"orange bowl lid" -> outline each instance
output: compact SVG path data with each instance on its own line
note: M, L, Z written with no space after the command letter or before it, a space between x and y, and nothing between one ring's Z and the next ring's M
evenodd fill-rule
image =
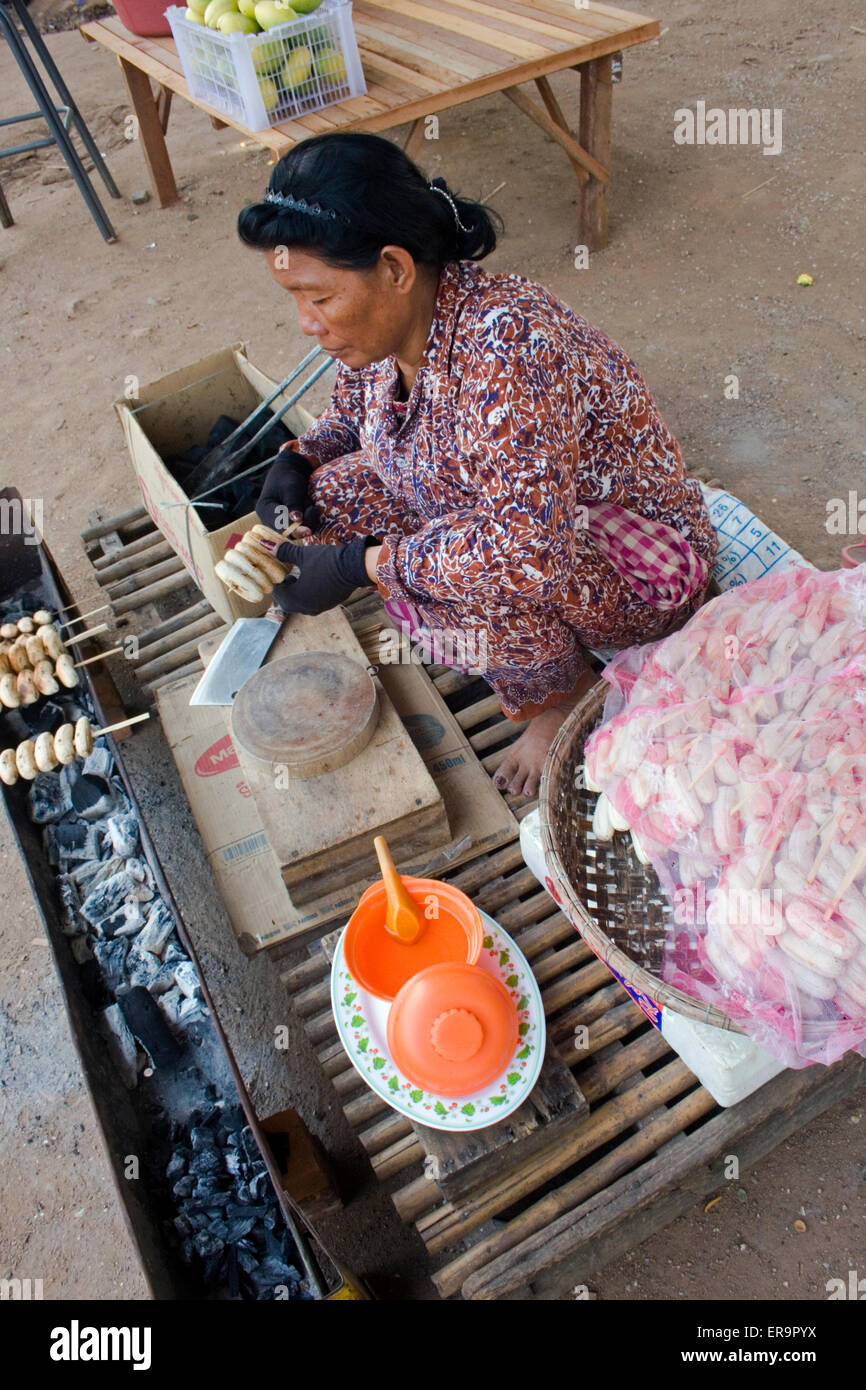
M481 1090L503 1073L518 1046L518 1017L512 998L503 983L476 965L444 963L427 967L404 984L394 1000L388 1017L387 1034L389 1049L395 1064L411 1082L436 1095L454 1099Z

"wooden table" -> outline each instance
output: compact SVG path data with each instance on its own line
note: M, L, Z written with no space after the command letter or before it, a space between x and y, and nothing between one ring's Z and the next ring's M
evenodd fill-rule
M591 250L607 242L607 188L609 183L612 58L626 48L658 37L659 22L645 16L596 3L577 4L567 0L393 0L355 0L353 17L368 93L255 133L190 94L172 38L136 38L115 18L83 24L81 34L117 54L135 114L154 193L162 207L178 197L165 137L173 93L206 111L216 127L230 125L279 157L295 143L313 134L337 130L383 131L412 122L405 148L415 158L425 137L425 120L439 111L500 91L566 152L580 185L580 236ZM564 69L580 73L579 135L572 134L548 76ZM533 100L520 86L532 81L542 101ZM151 78L159 85L154 95Z

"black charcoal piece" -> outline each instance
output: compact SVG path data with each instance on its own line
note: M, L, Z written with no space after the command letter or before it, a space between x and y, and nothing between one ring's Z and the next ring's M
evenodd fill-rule
M256 1223L256 1216L233 1217L227 1211L228 1221L226 1240L232 1243L238 1242L252 1231Z
M57 882L60 901L60 918L61 928L64 934L70 936L75 936L81 933L83 925L79 918L80 908L80 899L75 886L71 881L62 876L58 876Z
M189 1164L189 1172L202 1176L217 1173L221 1167L219 1154L215 1148L210 1148L194 1153Z
M93 821L103 818L111 813L116 803L115 792L109 781L104 778L82 773L71 783L71 798L73 807L78 814L86 820Z
M181 1248L181 1254L185 1263L190 1264L193 1258L195 1251L191 1237L187 1237L182 1241Z
M190 1140L193 1151L198 1152L204 1150L213 1150L217 1142L213 1130L207 1127L207 1121L203 1120L202 1124L192 1127L190 1131Z
M221 1255L225 1247L225 1241L218 1240L207 1230L201 1230L191 1239L197 1254L203 1259L210 1255Z
M128 858L134 855L138 847L139 830L137 817L130 812L108 817L106 829L113 852L123 858Z
M131 1031L148 1054L157 1069L175 1064L180 1054L180 1049L156 1003L145 988L138 986L119 996L118 1001ZM110 943L127 945L124 941Z
M115 992L125 981L125 964L128 951L128 943L122 937L112 940L96 940L93 944L93 952L107 987Z
M248 1184L251 1198L257 1200L265 1198L271 1192L270 1179L266 1169L252 1177Z
M218 1217L214 1219L209 1212L208 1214L211 1218L210 1232L213 1237L224 1243L227 1237L228 1227L227 1223Z
M248 1162L253 1162L260 1161L261 1157L257 1142L250 1127L245 1125L240 1132L239 1142L243 1153Z
M190 1222L185 1216L179 1215L173 1219L172 1225L176 1233L182 1237L191 1235L192 1227Z
M191 1196L195 1186L195 1178L189 1175L185 1175L177 1180L172 1187L172 1191L175 1197L179 1199L185 1199Z
M176 1151L170 1159L165 1171L166 1179L173 1180L185 1174L187 1166L187 1159L185 1154L181 1151Z
M237 1255L238 1263L243 1271L249 1275L258 1267L258 1259L257 1254L238 1246L237 1249Z
M37 824L45 824L58 821L73 808L68 792L54 773L39 773L33 781L28 792L28 809L31 820Z

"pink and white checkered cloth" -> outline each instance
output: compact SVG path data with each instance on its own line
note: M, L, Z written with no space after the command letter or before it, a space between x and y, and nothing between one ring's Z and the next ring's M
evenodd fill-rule
M659 610L676 610L707 585L709 575L709 563L700 557L677 531L662 522L650 520L615 504L594 504L586 507L588 533L600 550L644 602Z

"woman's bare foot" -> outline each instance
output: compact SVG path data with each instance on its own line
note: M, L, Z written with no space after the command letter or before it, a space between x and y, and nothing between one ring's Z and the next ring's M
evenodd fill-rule
M584 674L567 702L543 711L531 719L527 727L514 744L509 747L507 755L493 779L498 790L533 798L538 793L541 775L548 751L558 730L569 713L597 679L596 673L590 670Z

